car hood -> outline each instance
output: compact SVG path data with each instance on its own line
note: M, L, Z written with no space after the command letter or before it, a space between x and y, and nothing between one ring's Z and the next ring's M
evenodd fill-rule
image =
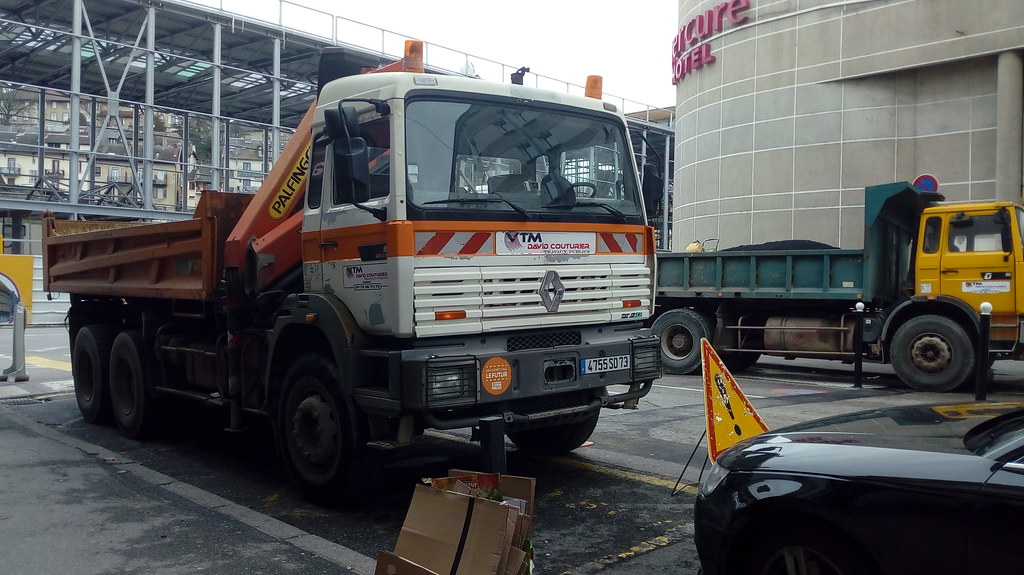
M742 441L720 455L717 463L733 471L752 470L812 473L826 475L847 476L922 475L956 475L957 470L950 467L951 458L963 457L963 472L978 465L989 466L991 462L971 453L964 445L963 437L973 427L998 415L1024 409L1024 402L946 404L906 406L873 410L837 416L775 430Z

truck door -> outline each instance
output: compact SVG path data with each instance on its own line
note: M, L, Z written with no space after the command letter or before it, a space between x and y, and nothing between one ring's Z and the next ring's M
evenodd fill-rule
M1011 220L1008 211L991 209L982 211L955 212L948 215L946 221L946 234L941 257L940 278L941 294L959 298L978 311L982 302L990 302L993 307L993 326L1000 323L996 316L1015 316L1018 311L1014 286L1014 273L1015 260L1010 226Z

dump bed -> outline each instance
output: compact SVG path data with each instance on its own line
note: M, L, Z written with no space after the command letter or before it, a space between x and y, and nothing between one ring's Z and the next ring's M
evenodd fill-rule
M826 249L820 250L754 251L733 251L686 253L658 253L658 297L746 298L757 299L807 299L858 300L865 296L864 273L864 251Z
M160 223L128 223L55 220L52 216L45 219L43 229L44 261L44 290L88 295L198 300L212 300L223 273L223 247L228 235L253 195L217 192L204 192L192 218L188 220Z
M934 203L932 195L922 194L905 181L865 188L863 249L735 250L689 253L658 253L658 297L693 298L744 298L748 299L822 301L861 300L885 307L901 298L911 277L913 249L922 209Z

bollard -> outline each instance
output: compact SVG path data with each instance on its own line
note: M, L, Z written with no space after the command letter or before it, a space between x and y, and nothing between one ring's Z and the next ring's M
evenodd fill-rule
M26 370L25 359L25 341L26 313L24 305L19 302L15 306L14 313L13 336L13 360L11 366L4 370L2 374L5 380L12 380L16 382L28 381L29 377Z
M862 388L862 366L863 344L863 335L865 304L862 302L857 302L855 306L856 312L856 321L854 333L854 388Z
M984 302L980 304L980 319L978 345L976 350L975 367L975 398L978 402L986 400L989 365L989 352L991 317L992 305L988 302Z

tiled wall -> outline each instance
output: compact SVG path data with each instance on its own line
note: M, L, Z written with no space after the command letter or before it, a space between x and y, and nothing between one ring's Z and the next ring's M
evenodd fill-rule
M958 201L994 199L997 53L1024 46L1024 4L1019 0L941 0L865 1L751 0L746 22L723 30L709 40L715 60L685 76L677 86L677 140L674 200L674 249L681 249L693 239L720 238L720 247L787 239L811 239L844 248L862 247L863 187L914 178L923 173L935 174L947 199ZM680 26L721 2L680 0Z

